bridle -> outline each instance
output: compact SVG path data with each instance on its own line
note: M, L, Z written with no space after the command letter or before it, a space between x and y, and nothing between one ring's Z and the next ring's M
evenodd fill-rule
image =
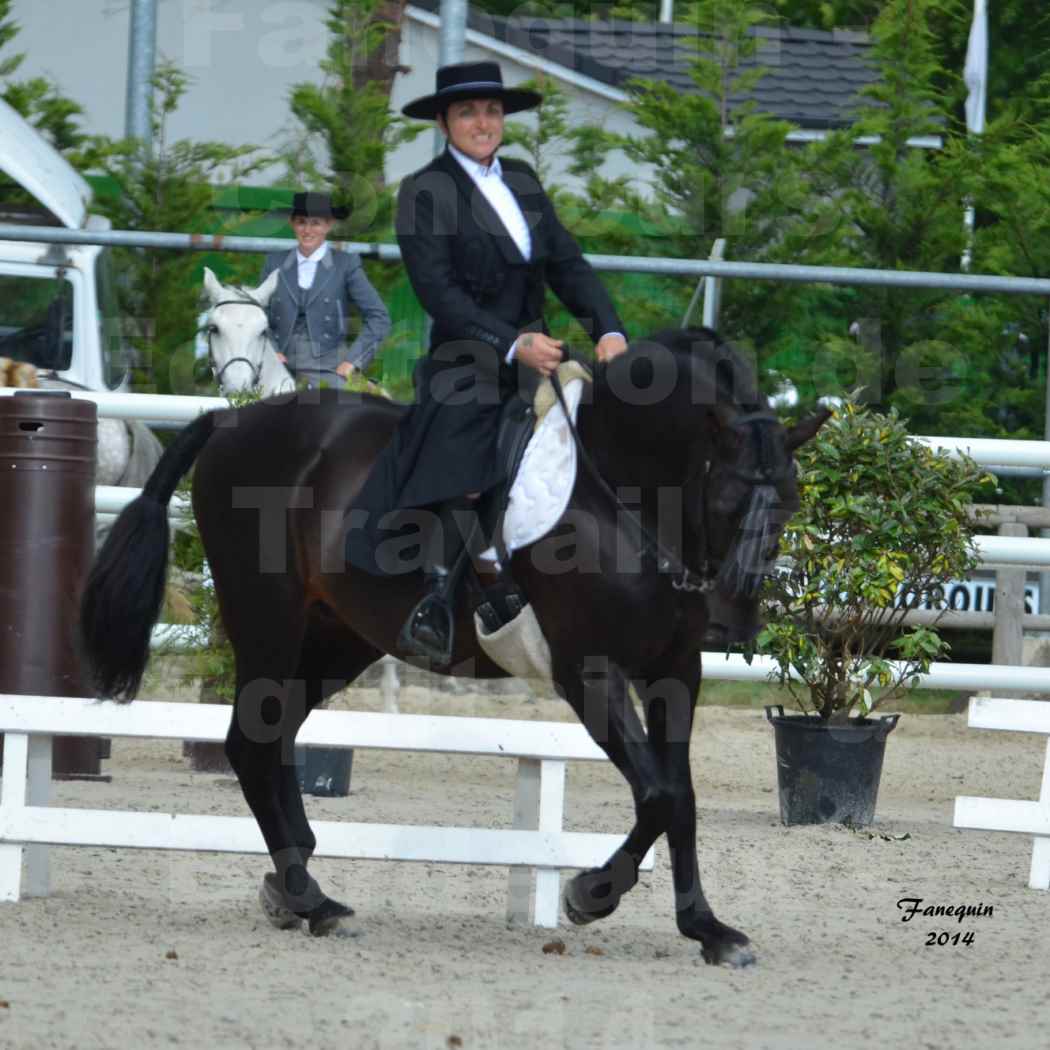
M737 538L719 567L716 579L728 592L752 594L764 573L754 567L766 564L767 532L772 514L778 499L778 486L789 477L793 468L789 458L785 467L776 469L774 447L770 432L771 426L780 424L777 417L767 409L740 415L729 424L730 430L747 432L757 452L757 470L747 471L734 467L729 470L729 475L745 483L750 489L748 508L737 529ZM704 564L708 565L712 562L706 551L711 529L705 500L703 538L705 551Z
M245 356L236 356L229 359L219 369L212 346L213 327L210 322L205 325L206 330L209 362L217 384L222 388L224 372L232 365L236 363L245 363L251 371L252 378L251 387L258 387L260 383L262 364L261 356L257 364ZM242 291L243 299L228 299L219 301L212 306L208 316L221 306L228 305L252 305L263 311L268 317L268 311L265 307L246 292ZM264 338L273 339L268 328L264 334Z
M675 590L691 593L708 594L724 575L729 561L716 565L707 550L710 530L705 521L703 530L704 548L700 572L692 570L680 556L647 527L641 517L624 503L603 476L580 438L566 403L558 376L555 371L549 377L581 460L598 486L616 505L621 520L626 519L637 531L641 539L640 555L654 558L659 574L673 573L671 584ZM730 473L752 487L752 495L748 513L771 494L775 499L776 486L788 476L788 470L774 470L768 430L762 429L763 425L780 423L770 411L755 411L739 417L730 424L732 429L750 428L759 449L759 470L753 473L734 468Z

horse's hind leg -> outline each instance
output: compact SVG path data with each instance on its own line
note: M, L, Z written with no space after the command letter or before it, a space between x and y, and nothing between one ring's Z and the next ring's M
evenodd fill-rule
M283 579L263 588L259 579L239 586L237 610L262 610L263 617L249 621L222 610L237 661L236 699L225 750L273 860L276 876L275 888L289 911L306 918L326 905L327 899L306 872L306 863L313 846L286 814L284 797L286 766L294 773L294 739L306 715L306 693L303 682L292 676L300 660L305 631L304 614L294 609L293 597L282 590ZM272 894L275 914L269 919L291 922L277 911L277 894ZM226 581L215 577L220 599L229 591L220 586Z
M580 719L630 785L635 802L636 822L621 846L602 867L581 872L568 882L564 895L565 911L570 920L580 925L608 916L616 909L622 896L636 884L641 861L666 826L657 767L649 748L645 731L630 699L626 680L618 667L607 663L583 673L570 666L555 666L555 682Z
M305 691L305 715L333 694L343 688L383 654L333 621L322 624L315 618L304 641L295 680L302 683ZM280 929L298 928L304 917L309 919L312 934L328 933L342 918L353 916L353 909L327 898L321 908L301 917L287 905L278 885L276 873L267 873L260 889L260 903L269 921ZM309 825L295 767L282 761L278 793L280 805L305 868L316 847L316 839Z

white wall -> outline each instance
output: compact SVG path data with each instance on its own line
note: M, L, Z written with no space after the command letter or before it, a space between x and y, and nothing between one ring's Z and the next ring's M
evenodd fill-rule
M325 0L158 0L157 57L173 60L195 80L169 123L170 138L214 139L231 144L276 145L293 126L286 99L295 82L320 80L318 64L326 49ZM12 48L27 55L16 77L48 74L86 110L86 130L118 137L124 133L130 0L14 0L12 15L21 28Z
M157 56L173 60L194 78L179 110L170 119L168 133L172 139L187 138L277 147L297 128L287 106L292 85L304 81L320 82L327 37L324 20L329 0L158 0ZM22 26L13 48L27 54L17 77L47 74L84 107L86 131L118 137L124 133L127 58L130 0L14 0L13 17ZM391 101L395 111L412 98L432 92L438 57L438 35L434 29L406 17L398 61L410 71L397 77ZM601 122L611 130L627 130L632 122L609 101L564 84L571 93L570 120ZM425 164L433 154L433 135L429 130L394 152L387 164L387 177L392 183ZM512 85L535 76L535 69L468 43L465 60L499 59L506 84ZM565 163L553 165L549 180L577 190L578 182L565 174ZM277 178L281 169L275 166L251 180L263 184ZM618 175L624 168L623 158L611 158L605 173ZM513 120L535 120L526 114Z
M403 28L399 61L409 72L398 75L390 100L395 112L412 99L429 94L434 90L438 53L438 33L428 25L406 18ZM601 125L610 131L624 133L635 129L634 121L611 100L582 90L563 81L559 83L569 97L567 115L570 126L592 123ZM428 130L413 142L404 144L392 153L388 160L387 175L389 180L396 180L426 164L434 153L434 135ZM496 60L500 62L505 86L512 86L536 77L536 69L492 51L476 43L467 43L463 61ZM574 191L582 190L582 181L567 173L569 157L551 164L546 181ZM618 176L628 170L625 158L615 154L605 165L603 173L609 177ZM525 113L513 116L508 120L535 125L535 114Z

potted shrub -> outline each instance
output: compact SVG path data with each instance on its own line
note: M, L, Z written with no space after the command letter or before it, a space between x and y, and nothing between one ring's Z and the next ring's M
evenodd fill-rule
M797 451L801 508L787 526L780 546L785 568L768 580L766 625L757 644L777 662L771 678L786 687L802 714L786 716L780 706L765 709L775 729L781 817L785 824L843 822L860 826L872 823L886 738L899 716L871 717L874 711L903 692L950 648L935 626L904 625L908 611L941 605L946 582L964 577L977 565L970 508L977 487L993 480L966 457L954 458L911 439L895 410L884 415L846 401L809 443Z

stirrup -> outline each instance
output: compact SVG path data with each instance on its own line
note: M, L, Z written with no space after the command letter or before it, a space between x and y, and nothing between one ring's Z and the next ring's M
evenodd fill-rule
M398 647L404 651L427 660L435 667L446 667L451 663L454 635L454 622L451 606L442 596L432 593L424 596L415 607L402 627L398 637ZM436 626L431 622L435 618L441 618L441 626Z
M486 634L493 634L514 620L526 605L525 597L512 580L501 581L485 589L483 599L475 609Z

